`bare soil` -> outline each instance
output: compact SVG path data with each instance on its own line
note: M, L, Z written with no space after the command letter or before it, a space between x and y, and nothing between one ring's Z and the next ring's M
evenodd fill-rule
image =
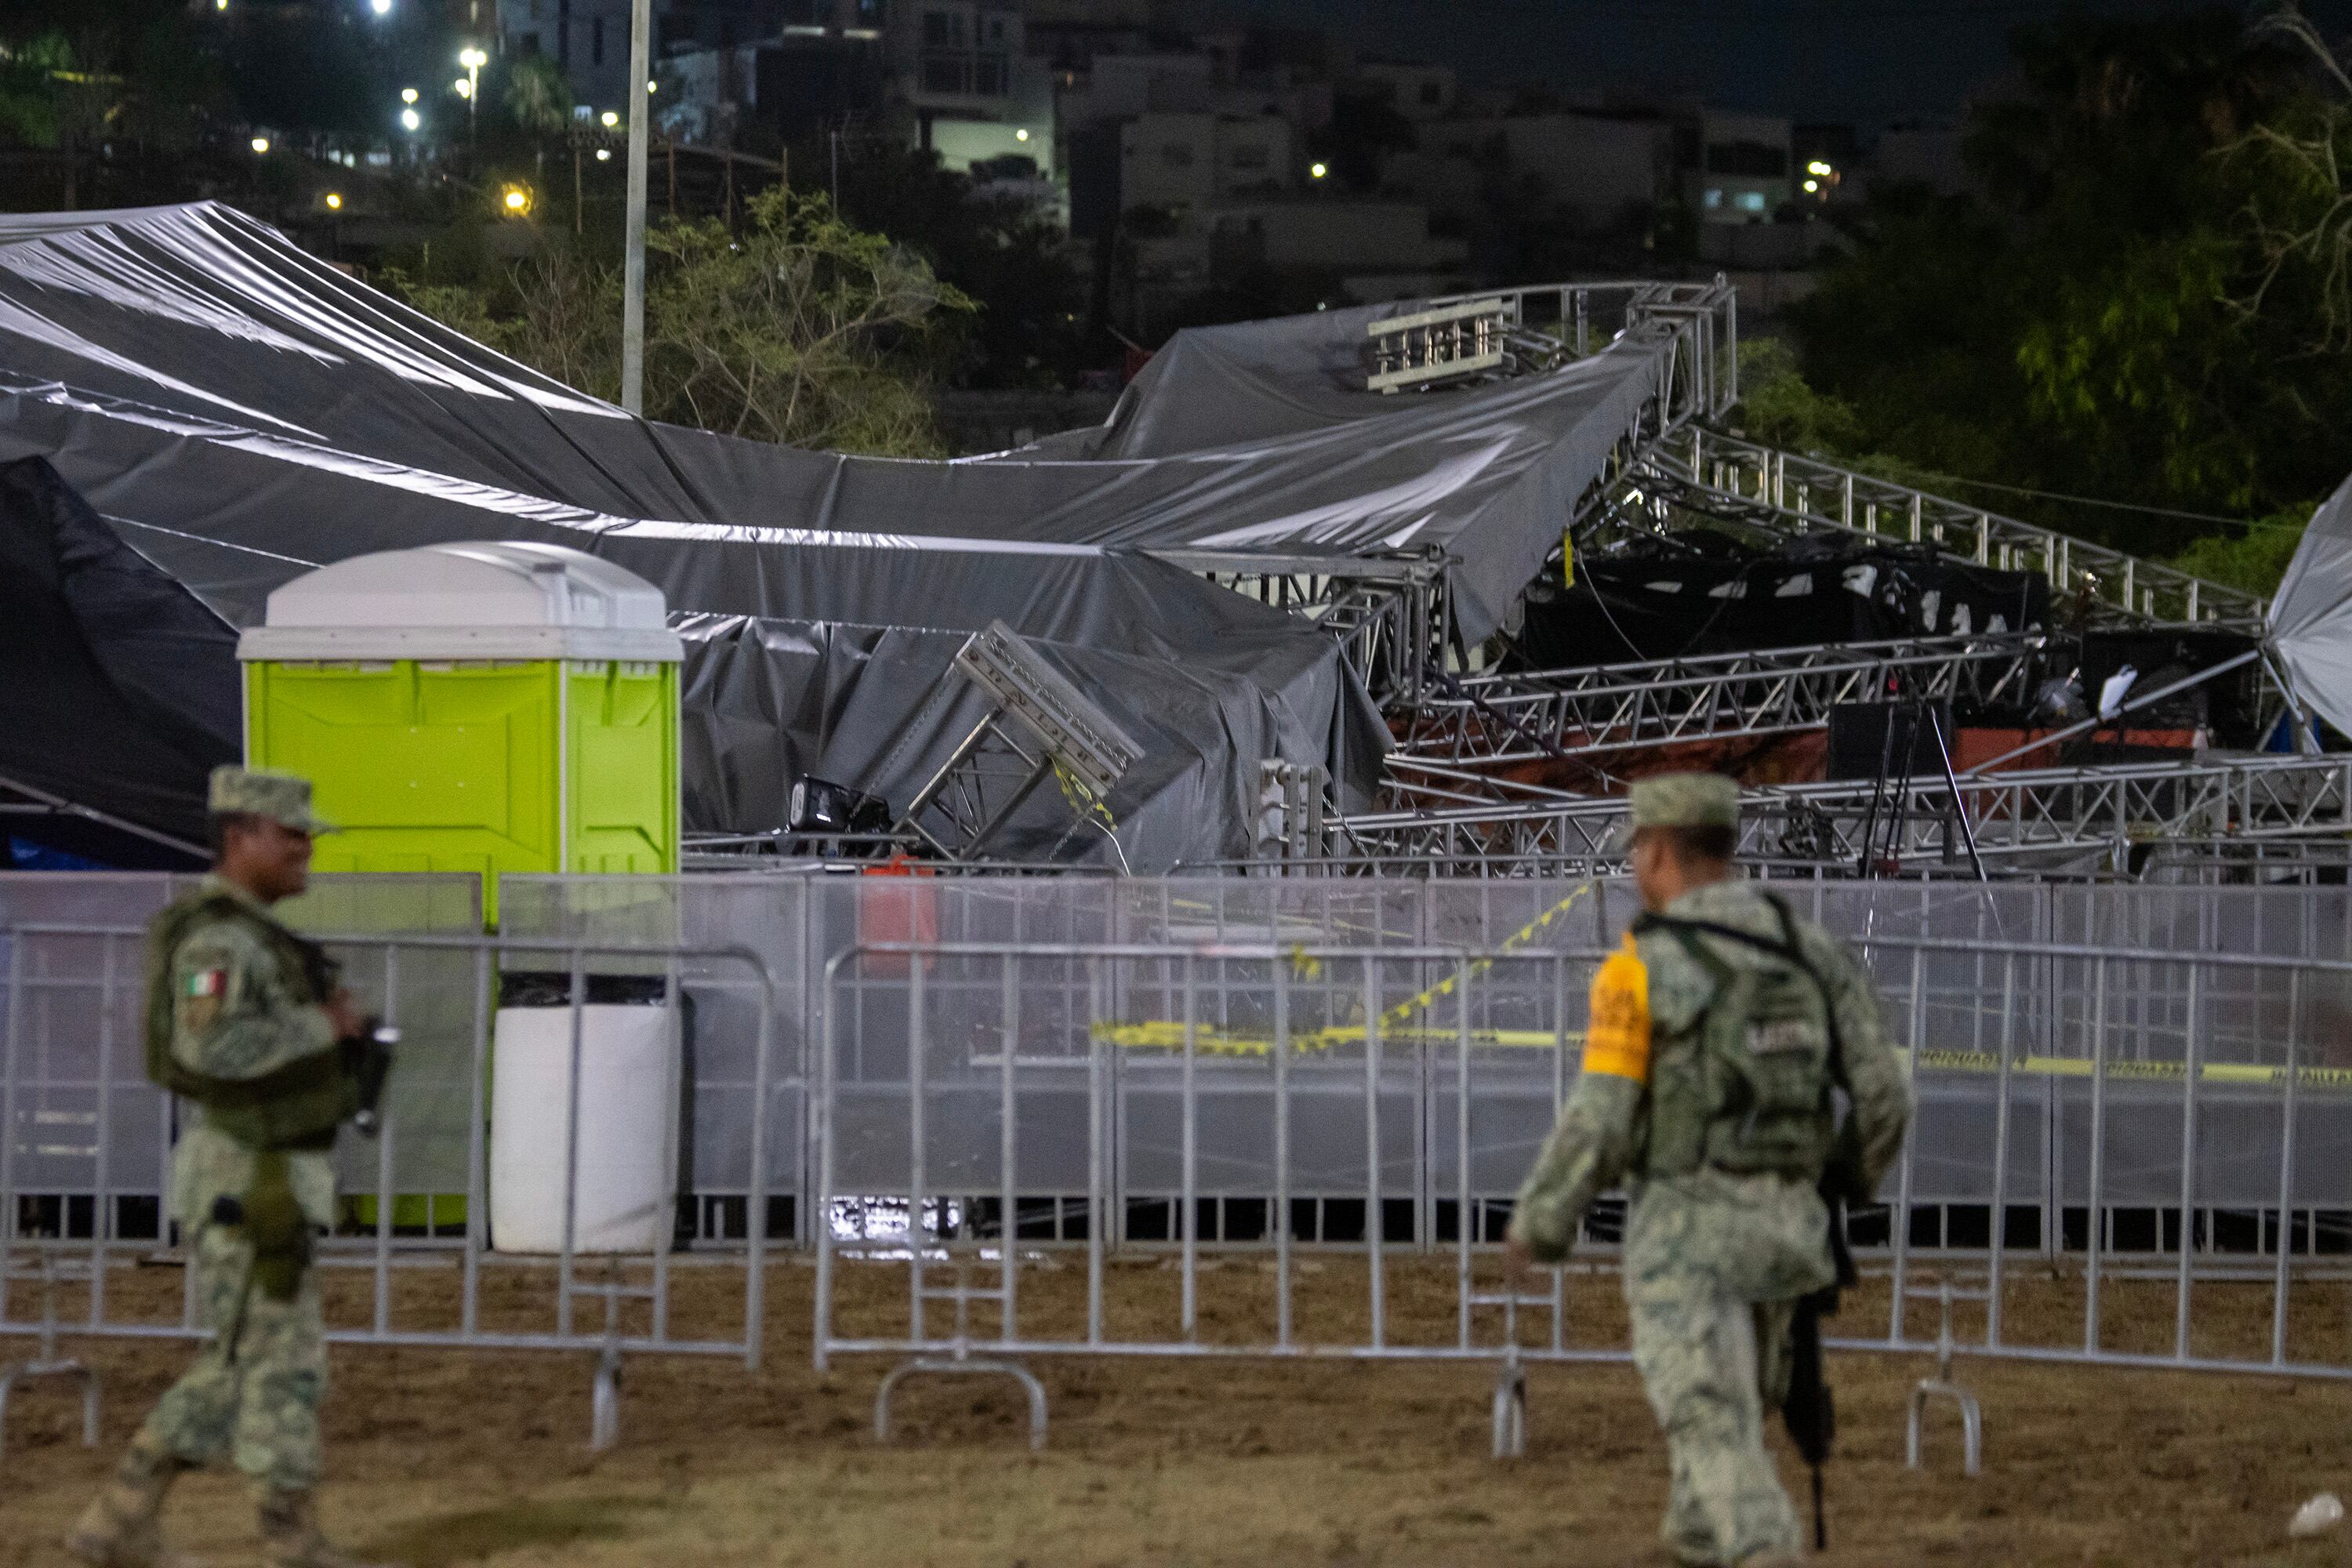
M1621 1364L1533 1367L1528 1458L1503 1464L1486 1458L1491 1365L1285 1360L1040 1358L1054 1422L1046 1453L1026 1450L1022 1401L1008 1382L919 1379L902 1392L895 1445L873 1443L871 1402L887 1360L859 1357L816 1373L806 1352L814 1274L797 1260L770 1270L766 1363L646 1356L629 1365L618 1448L588 1454L589 1356L337 1347L328 1418L331 1530L353 1549L416 1565L887 1564L1041 1568L1287 1563L1352 1565L1663 1564L1654 1531L1665 1493L1664 1450L1633 1372ZM1987 1413L1986 1473L1961 1477L1956 1420L1937 1410L1923 1471L1903 1468L1904 1400L1926 1359L1832 1353L1842 1428L1830 1483L1832 1564L2352 1564L2352 1526L2314 1542L2289 1542L2284 1521L2314 1490L2352 1491L2352 1385L2321 1381L1962 1359ZM107 1377L103 1449L79 1447L77 1412L62 1384L30 1383L12 1401L0 1465L0 1564L65 1568L58 1540L143 1412L191 1354L185 1343L71 1341ZM178 1542L223 1564L252 1562L249 1505L233 1476L206 1474L183 1486L167 1516ZM1454 1281L1450 1260L1410 1260L1388 1269L1389 1336L1398 1342L1452 1342ZM1271 1332L1273 1278L1254 1258L1202 1275L1202 1340L1236 1344ZM1368 1326L1361 1260L1325 1257L1301 1273L1300 1338L1336 1343ZM2200 1285L2192 1345L2203 1354L2268 1354L2267 1286ZM2081 1342L2083 1282L2028 1268L2008 1292L2006 1334L2027 1343ZM2175 1300L2168 1281L2109 1279L2101 1303L2104 1338L2117 1349L2159 1352L2172 1345ZM2294 1293L2288 1348L2292 1358L2352 1363L2352 1286L2312 1283ZM1178 1276L1147 1258L1110 1268L1113 1333L1174 1331ZM904 1268L848 1265L843 1329L880 1334L905 1321ZM677 1269L678 1327L724 1329L742 1303L740 1268L694 1263ZM1081 1322L1085 1269L1075 1261L1024 1280L1024 1329L1065 1333ZM110 1284L111 1316L168 1315L182 1288L176 1267L119 1270ZM391 1302L395 1323L443 1324L455 1300L453 1270L403 1269ZM495 1272L485 1289L485 1321L519 1327L548 1309L547 1271ZM1613 1279L1573 1280L1570 1342L1622 1343ZM1835 1327L1855 1336L1883 1331L1888 1308L1884 1281L1866 1287ZM362 1322L370 1305L364 1275L330 1273L335 1321ZM1802 1472L1780 1444L1782 1474L1801 1499ZM1913 1305L1913 1328L1932 1331L1934 1306Z

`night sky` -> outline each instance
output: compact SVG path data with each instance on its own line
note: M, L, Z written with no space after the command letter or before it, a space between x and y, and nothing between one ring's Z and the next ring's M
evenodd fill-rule
M1472 83L1490 86L1539 80L1571 94L1624 86L1696 91L1716 105L1876 128L1896 121L1951 119L1969 91L2004 68L2008 31L2018 23L2063 13L2053 0L1225 0L1225 15L1326 27L1366 55L1431 59L1453 65ZM2109 15L2157 15L2182 7L2143 0L2093 0L2074 8ZM2336 36L2352 29L2352 0L2318 0L2305 8Z

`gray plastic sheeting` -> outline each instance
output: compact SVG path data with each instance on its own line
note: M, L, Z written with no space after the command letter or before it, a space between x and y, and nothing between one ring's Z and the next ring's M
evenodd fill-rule
M2339 732L2352 735L2352 479L2348 479L2314 514L2271 604L2268 620L2270 637L2297 701L2320 715Z
M802 451L646 422L500 357L344 276L234 209L209 204L114 213L0 217L0 460L43 456L131 545L234 627L257 623L269 590L312 566L373 551L488 537L568 543L618 562L661 585L675 614L756 619L776 707L824 706L791 684L819 670L784 646L823 633L838 675L843 627L969 634L1001 617L1168 749L1142 764L1118 834L1135 868L1245 851L1252 823L1240 797L1266 757L1330 767L1343 805L1360 805L1387 736L1333 642L1286 616L1202 581L1139 550L1278 487L1279 463L1238 479L1230 462L919 463ZM782 733L749 740L740 637L701 639L738 662L687 675L704 736L731 735L741 758L709 752L687 784L691 829L761 832L788 779L748 784L755 769L806 745ZM861 695L814 731L819 755L856 760L854 736L886 732L908 706L896 681L856 680ZM854 779L902 803L942 753L928 744L901 749L893 776ZM909 638L903 679L934 679L954 637ZM1056 817L1058 803L1039 799L1014 837ZM1323 475L1324 502L1342 505L1348 485Z
M1445 562L1456 620L1466 641L1478 643L1506 623L1512 606L1559 542L1575 503L1655 392L1666 361L1661 344L1623 341L1550 374L1412 394L1381 395L1364 391L1368 325L1420 308L1409 301L1178 332L1146 365L1103 428L1066 433L982 462L1033 468L1045 458L1149 464L1151 474L1183 478L1156 502L1141 542L1157 548L1323 556L1423 554Z
M673 617L689 649L683 741L687 816L693 820L781 821L790 780L804 773L904 799L902 751L928 758L944 755L987 711L980 694L961 685L951 702L932 700L965 636L917 629L827 626L739 616ZM1369 778L1380 765L1356 726L1334 721L1348 710L1330 661L1298 662L1283 683L1269 679L1286 650L1241 647L1204 651L1181 665L1076 644L1030 640L1051 665L1100 701L1112 720L1143 744L1145 755L1105 801L1128 863L1163 867L1235 853L1224 828L1254 819L1257 758L1355 750L1350 774ZM1067 814L1048 811L1017 821L991 853L1013 861L1070 858ZM1093 859L1104 856L1097 835L1082 830L1069 841Z

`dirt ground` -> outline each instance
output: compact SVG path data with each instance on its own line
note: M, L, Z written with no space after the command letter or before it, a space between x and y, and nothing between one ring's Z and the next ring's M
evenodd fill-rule
M644 1357L629 1366L618 1449L587 1453L589 1357L337 1347L329 1414L329 1526L352 1548L427 1568L446 1565L885 1564L1051 1568L1222 1565L1663 1564L1654 1531L1666 1489L1663 1450L1633 1373L1622 1365L1533 1368L1528 1458L1503 1464L1486 1458L1490 1366L1240 1360L1040 1360L1054 1423L1047 1452L1029 1454L1010 1384L950 1379L909 1384L898 1405L898 1442L877 1448L869 1428L881 1358L854 1358L820 1375L805 1354L814 1274L799 1260L771 1270L767 1363ZM1964 1360L1987 1414L1986 1473L1961 1477L1956 1422L1939 1411L1923 1472L1902 1466L1904 1398L1925 1360L1833 1353L1842 1428L1830 1485L1832 1564L2352 1564L2352 1525L2315 1542L2289 1542L2285 1520L2315 1489L2352 1492L2352 1384ZM56 1542L150 1403L189 1356L187 1345L111 1341L78 1346L108 1377L103 1450L85 1451L63 1386L32 1384L12 1404L0 1469L0 1564L65 1568ZM232 1477L206 1474L176 1493L168 1519L181 1544L223 1564L252 1562L249 1508ZM1401 1342L1451 1342L1454 1274L1442 1259L1390 1268L1391 1335ZM1202 1276L1203 1341L1246 1340L1270 1321L1272 1276L1254 1258ZM2081 1336L2081 1282L2027 1270L2008 1297L2011 1337L2051 1344ZM2198 1292L2199 1349L2232 1354L2269 1342L2266 1288L2212 1284ZM1327 1258L1300 1276L1299 1321L1312 1336L1361 1330L1361 1262ZM2168 1348L2174 1321L2168 1283L2110 1282L2101 1319L2122 1349ZM1177 1277L1150 1259L1111 1268L1114 1332L1173 1325ZM2291 1352L2345 1362L2352 1286L2311 1284L2294 1294ZM863 1264L845 1275L845 1331L879 1332L904 1318L904 1269ZM697 1265L678 1269L678 1322L717 1324L741 1304L740 1269ZM1024 1279L1024 1326L1043 1333L1076 1324L1085 1272L1076 1264ZM1574 1343L1622 1342L1613 1279L1587 1278L1570 1291ZM122 1271L110 1286L117 1313L169 1312L181 1274L163 1266ZM394 1321L425 1321L448 1307L450 1271L421 1268L401 1274ZM485 1317L519 1323L546 1302L544 1273L492 1278ZM1838 1327L1856 1336L1884 1327L1885 1285L1867 1286ZM332 1314L358 1320L365 1278L330 1275ZM1802 1474L1781 1444L1782 1472L1795 1490Z

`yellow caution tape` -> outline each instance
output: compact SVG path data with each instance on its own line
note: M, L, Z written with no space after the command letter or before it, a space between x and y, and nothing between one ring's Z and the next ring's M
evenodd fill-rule
M1455 991L1463 976L1458 970L1445 979L1383 1012L1379 1033L1385 1042L1459 1042L1461 1030L1407 1027L1407 1019ZM1124 1025L1098 1024L1093 1031L1095 1039L1126 1048L1182 1049L1186 1027L1181 1020L1160 1019ZM1473 977L1490 972L1497 959L1522 947L1558 921L1595 885L1590 879L1504 941L1496 955L1480 958L1469 966ZM1195 1049L1217 1055L1265 1055L1276 1045L1272 1036L1238 1034L1213 1026L1195 1026ZM1474 1045L1549 1048L1563 1041L1582 1042L1581 1031L1562 1036L1552 1031L1473 1029L1469 1037ZM1293 1031L1290 1037L1294 1051L1325 1051L1342 1044L1362 1044L1368 1033L1362 1024ZM1324 964L1300 943L1290 950L1293 976L1309 983L1321 977Z
M1998 1074L2000 1058L1993 1053L1929 1047L1916 1053L1917 1068ZM2274 1087L2286 1081L2285 1068L2238 1063L2207 1063L2200 1069L2200 1081ZM2186 1078L2186 1063L2109 1060L2104 1069L2109 1081L2179 1083ZM2027 1055L2012 1061L2012 1076L2092 1078L2095 1063L2084 1058ZM2327 1089L2352 1089L2352 1068L2309 1067L2297 1068L2295 1076L2300 1086Z
M1496 957L1484 957L1470 964L1469 973L1473 978L1490 972L1497 957L1516 952L1561 917L1595 885L1589 880L1571 889L1568 896L1527 924L1502 943ZM1458 972L1411 999L1389 1009L1382 1015L1383 1034L1415 1012L1423 1010L1437 999L1452 994L1461 977Z
M1092 1032L1095 1039L1118 1047L1180 1051L1184 1045L1184 1025L1179 1020L1154 1020L1129 1025L1098 1024ZM1224 1056L1269 1055L1276 1043L1273 1036L1231 1031L1211 1026L1197 1026L1194 1047L1202 1053ZM1360 1024L1292 1031L1290 1040L1294 1053L1327 1051L1340 1046L1363 1044L1368 1033ZM1549 1048L1562 1037L1545 1030L1473 1029L1470 1036L1472 1045ZM1457 1029L1391 1029L1384 1026L1380 1036L1383 1043L1456 1043L1462 1037ZM1580 1031L1564 1037L1580 1043Z

